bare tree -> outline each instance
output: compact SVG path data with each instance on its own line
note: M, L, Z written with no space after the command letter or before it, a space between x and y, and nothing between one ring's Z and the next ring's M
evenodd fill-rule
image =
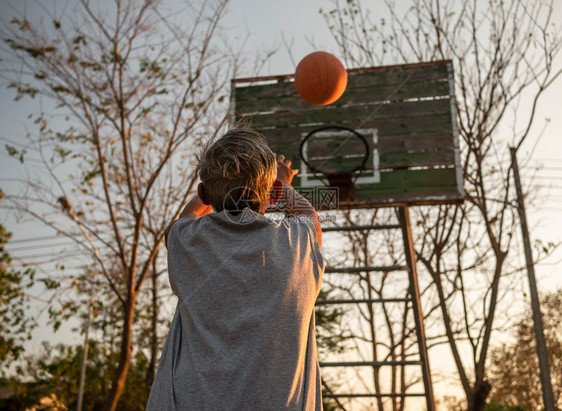
M417 250L418 260L430 276L445 333L469 409L482 410L490 389L486 376L486 363L499 302L511 293L508 277L519 273L520 260L507 258L514 239L516 220L509 183L510 165L507 143L520 147L522 142L527 138L536 119L536 110L541 95L561 74L553 65L562 45L562 37L552 24L552 1L462 1L414 0L404 14L399 14L393 1L385 0L387 19L373 20L369 10L358 1L333 2L334 9L323 13L349 67L451 59L454 65L459 130L467 202L459 206L421 207L415 213L413 218L419 222L417 230ZM460 347L467 341L472 358L463 358ZM522 99L532 102L530 109L523 111L520 105ZM499 126L509 121L514 123L511 132Z
M27 215L75 241L78 248L95 259L98 278L111 290L111 295L98 295L99 299L118 300L122 334L118 345L119 358L105 404L105 409L115 409L125 382L132 354L136 303L146 278L156 273L155 262L162 247L164 229L185 204L196 180L190 161L203 140L215 138L226 119L226 87L236 68L238 56L233 45L219 44L218 26L227 6L225 1L202 2L188 6L179 14L174 10L167 10L156 1L115 0L108 11L99 3L82 0L73 9L59 15L46 9L42 20L31 21L25 15L15 17L3 26L2 34L8 58L2 61L2 75L8 86L17 92L17 99L27 96L41 98L41 112L33 116L37 129L28 136L25 151L15 147L7 147L11 154L20 158L24 166L41 164L40 173L28 172L19 192L7 192L5 207ZM70 275L59 277L70 286L81 284Z

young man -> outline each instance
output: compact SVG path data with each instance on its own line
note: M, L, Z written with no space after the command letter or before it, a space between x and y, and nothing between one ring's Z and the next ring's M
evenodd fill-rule
M272 153L263 135L249 129L235 129L204 149L199 158L198 170L201 181L198 187L198 195L189 202L178 219L168 228L167 239L169 276L172 289L179 299L162 354L147 406L147 410L321 410L321 387L315 336L314 305L319 292L324 268L324 261L320 251L321 231L318 215L310 203L292 188L291 182L298 170L291 169L291 161ZM274 222L264 215L275 179L283 183L282 199L290 217Z

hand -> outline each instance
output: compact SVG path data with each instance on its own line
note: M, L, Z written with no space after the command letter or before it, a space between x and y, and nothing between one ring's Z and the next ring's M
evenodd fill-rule
M291 165L292 163L290 159L286 159L284 155L277 155L277 180L281 181L284 184L291 185L292 180L299 170L297 169L291 169Z

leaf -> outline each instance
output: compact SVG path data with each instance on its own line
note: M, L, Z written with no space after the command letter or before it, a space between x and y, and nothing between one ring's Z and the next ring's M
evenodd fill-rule
M55 332L59 329L61 325L61 321L59 320L58 320L53 324L53 328Z
M39 280L42 282L48 290L53 290L58 288L61 286L60 282L57 281L49 278L44 278Z
M18 155L19 153L19 151L13 146L6 144L5 147L7 152L9 156L14 157Z
M77 36L72 40L73 44L79 45L80 44L86 45L86 40L85 36L82 35L78 35L80 36Z

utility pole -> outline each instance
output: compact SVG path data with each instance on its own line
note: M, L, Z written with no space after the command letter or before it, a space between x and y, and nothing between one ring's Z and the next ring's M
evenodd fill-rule
M517 196L518 210L521 225L528 276L530 288L531 305L532 309L537 352L539 364L544 407L545 411L555 411L554 404L554 398L550 374L547 351L539 299L537 289L532 253L524 203L516 154L516 148L510 146L510 152L514 174L514 178Z

